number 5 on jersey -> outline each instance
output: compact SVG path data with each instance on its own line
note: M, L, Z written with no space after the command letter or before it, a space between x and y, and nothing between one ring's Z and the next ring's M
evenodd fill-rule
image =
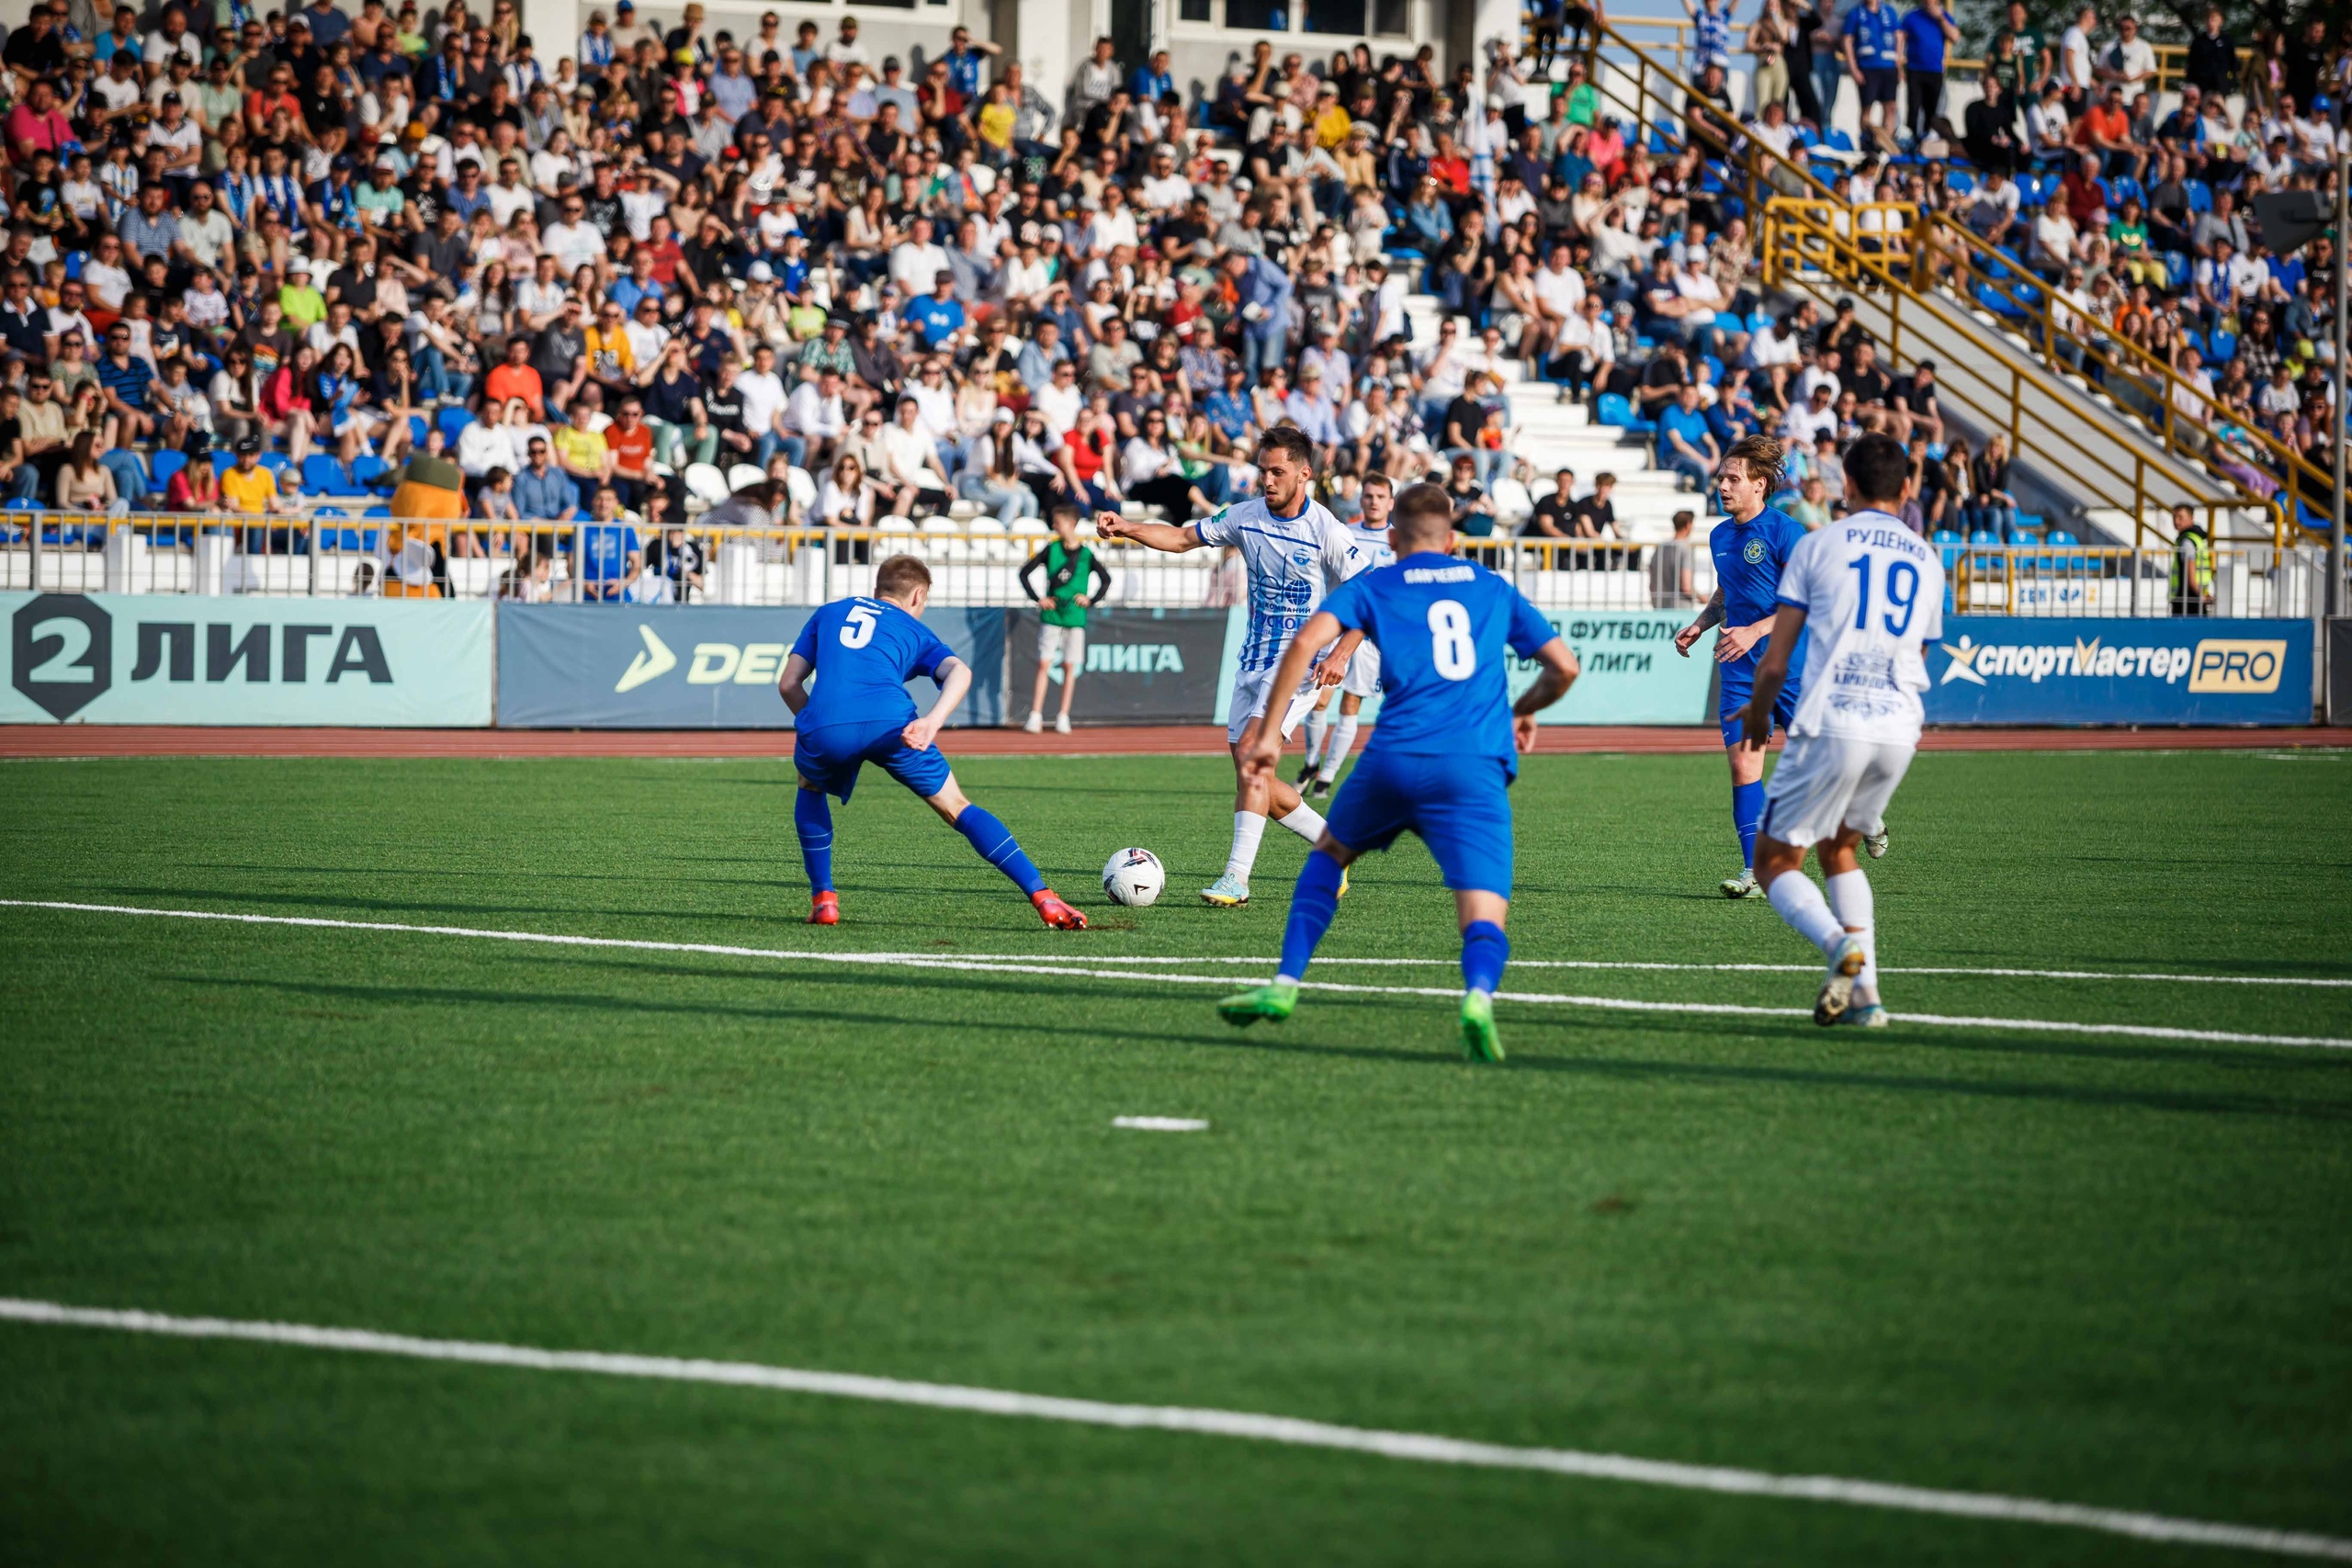
M868 607L860 606L848 611L838 637L842 646L851 649L862 649L871 641L876 630L877 619L876 612Z
M1455 682L1466 680L1476 671L1476 650L1470 616L1463 604L1452 600L1439 600L1430 604L1427 618L1432 636L1432 661L1435 669L1445 679Z

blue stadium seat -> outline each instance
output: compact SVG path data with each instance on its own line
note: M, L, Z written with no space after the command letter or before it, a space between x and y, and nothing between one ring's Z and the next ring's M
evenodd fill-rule
M427 422L422 415L411 415L409 421L413 442L421 446L426 439L429 428Z
M1997 534L1988 529L1980 528L1973 531L1969 536L1968 543L1973 546L1998 546L2003 543Z
M300 469L300 483L301 491L311 494L326 495L342 493L340 487L349 482L338 459L330 454L312 453L304 459Z
M229 450L216 449L209 454L216 475L225 472L235 464L235 455Z
M2214 364L2224 364L2234 358L2237 341L2235 335L2223 331L2217 330L2211 334L2209 360Z
M1598 400L1596 414L1597 423L1604 426L1622 428L1630 426L1634 422L1633 411L1629 400L1623 395L1613 393L1603 393Z
M2201 214L2211 210L2213 198L2211 186L2204 181L2191 179L2186 185L2188 210L2192 213Z
M1841 129L1832 129L1827 134L1826 141L1828 147L1834 151L1843 152L1852 152L1857 150L1852 137Z
M1974 174L1967 170L1953 168L1948 172L1947 182L1949 188L1959 194L1970 194L1974 191L1976 184Z
M389 518L393 514L388 505L378 504L368 507L360 514L366 518Z
M1937 545L1958 545L1963 542L1961 536L1957 531L1947 528L1937 529L1931 537L1931 542Z
M2174 291L2184 289L2190 280L2192 273L2191 264L2187 254L2174 252L2162 253L2166 271L2167 289Z
M447 440L454 444L460 431L472 421L473 415L462 406L444 407L438 413L437 423Z
M2047 543L2052 546L2069 546L2078 544L2077 539L2069 531L2063 528L2053 528L2048 533Z
M381 457L372 454L361 454L354 458L350 475L354 482L359 485L371 488L390 472L390 466Z
M17 499L10 499L1 510L11 512L27 512L38 513L47 510L39 501Z
M167 486L172 477L187 468L187 458L186 453L175 450L164 450L156 453L151 467L151 474L153 484L159 491Z

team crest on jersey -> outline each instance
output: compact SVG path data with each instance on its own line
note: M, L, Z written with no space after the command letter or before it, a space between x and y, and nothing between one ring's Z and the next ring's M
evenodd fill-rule
M1745 559L1751 564L1760 563L1766 557L1766 546L1762 538L1750 539L1745 546L1742 552Z
M1315 558L1311 552L1304 551L1298 551L1293 553L1290 558L1294 564L1303 567L1312 565Z

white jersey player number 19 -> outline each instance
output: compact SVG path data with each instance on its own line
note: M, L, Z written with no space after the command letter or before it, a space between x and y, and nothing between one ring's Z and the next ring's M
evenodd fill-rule
M1883 829L1883 810L1918 743L1923 719L1921 694L1929 686L1922 650L1926 641L1940 636L1945 578L1939 554L1890 514L1860 511L1808 536L1793 549L1780 582L1779 600L1806 611L1804 688L1789 729L1791 740L1768 788L1763 832L1782 843L1804 846L1835 837L1843 826L1875 834Z

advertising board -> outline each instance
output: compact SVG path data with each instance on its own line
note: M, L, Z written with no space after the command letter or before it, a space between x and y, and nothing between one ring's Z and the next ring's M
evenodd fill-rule
M1970 616L1947 618L1941 637L1926 649L1929 688L1925 697L1926 717L1930 724L2183 725L2307 725L2312 719L2313 638L2310 621L2182 618L2115 619Z

